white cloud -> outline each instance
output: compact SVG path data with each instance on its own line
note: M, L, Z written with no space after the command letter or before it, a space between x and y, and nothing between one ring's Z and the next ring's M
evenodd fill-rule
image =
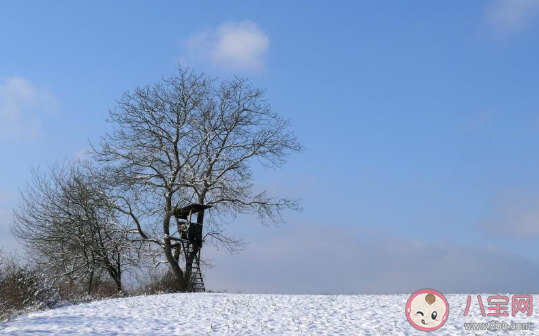
M367 228L353 228L335 224L321 225L296 223L282 226L278 229L254 226L244 226L241 236L257 231L249 239L251 243L241 255L230 255L225 251L206 249L203 255L211 259L215 267L207 271L206 284L209 289L239 291L246 293L318 294L325 292L346 294L379 293L411 293L420 288L435 288L445 293L504 292L527 292L539 290L539 284L535 280L539 275L539 266L522 257L487 247L477 247L402 239Z
M19 246L15 239L12 235L10 231L11 226L13 221L13 217L12 210L16 203L17 195L9 190L0 190L0 249L2 249L6 252L14 252Z
M269 48L270 41L267 35L252 21L245 21L237 23L227 23L220 26L214 31L206 32L202 32L192 35L187 41L186 45L187 57L190 61L199 62L207 62L216 67L232 71L260 71L264 69L265 65L265 57Z
M88 159L91 152L91 147L87 146L87 147L82 148L76 152L75 153L74 157L76 160L80 160L84 161L84 160Z
M16 195L13 193L9 191L5 190L0 190L0 204L5 203L12 201L16 199Z
M497 29L500 34L505 35L511 35L517 33L531 24L539 18L539 0L496 0L487 9L487 18L492 25Z
M489 235L507 235L515 237L528 237L539 236L539 196L524 192L516 192L506 195L500 200L496 211L486 220L479 223L479 228Z
M0 249L2 249L6 252L12 252L19 247L20 247L11 233L10 228L13 222L12 210L7 208L0 208Z
M47 89L36 86L26 79L18 77L12 77L0 81L0 140L7 139L14 139L24 137L34 137L39 133L40 123L40 118L45 114L53 112L57 109L58 104L57 100L53 97Z

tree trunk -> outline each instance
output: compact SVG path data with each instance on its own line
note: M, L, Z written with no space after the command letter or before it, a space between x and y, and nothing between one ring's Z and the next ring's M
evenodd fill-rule
M90 295L92 294L92 287L93 281L94 271L92 270L89 275L88 284L87 292L89 296Z
M184 276L183 272L178 263L178 259L175 258L172 252L171 243L169 238L164 239L164 249L165 255L170 266L171 271L175 278L178 283L178 286L177 290L183 290L184 288Z
M119 294L123 293L122 286L121 277L121 273L116 277L114 279L116 285L116 289L118 293Z
M164 243L164 252L168 263L169 263L171 271L177 282L177 290L181 291L184 286L184 275L179 265L179 259L175 258L172 250L171 241L169 237L170 233L170 222L171 218L172 202L170 196L167 196L165 209L166 213L163 220L163 233L165 234Z
M117 292L120 293L124 290L122 290L121 270L122 269L117 269L113 267L109 264L107 267L108 272L110 277L112 278L115 283Z

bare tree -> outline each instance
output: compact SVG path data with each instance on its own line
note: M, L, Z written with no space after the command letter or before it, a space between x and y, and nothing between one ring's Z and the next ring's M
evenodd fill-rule
M179 208L193 203L212 206L206 217L204 237L233 251L242 249L243 242L226 233L222 218L256 212L261 220L280 221L283 209L299 209L297 201L286 198L272 198L264 191L257 192L253 183L252 164L257 162L266 167L281 168L291 153L301 151L302 147L290 130L290 123L272 111L262 90L253 88L247 80L237 78L219 81L180 67L176 76L165 78L157 84L140 88L124 94L110 114L109 120L114 126L114 130L103 137L99 145L93 146L95 159L102 164L108 175L109 195L113 195L116 208L130 217L138 239L160 247L179 285L186 283L184 269L180 266L181 244L175 243L179 228L173 217ZM197 221L201 224L205 212L201 212Z
M15 223L12 230L15 235L24 246L33 263L42 265L58 277L66 277L78 283L85 282L88 294L92 293L92 285L105 275L114 281L118 292L122 292L122 276L125 271L136 265L138 256L127 237L128 231L127 222L122 223L123 215L110 206L110 202L92 169L88 164L73 163L53 166L46 173L33 172L31 180L25 192L22 193L20 205L15 212Z

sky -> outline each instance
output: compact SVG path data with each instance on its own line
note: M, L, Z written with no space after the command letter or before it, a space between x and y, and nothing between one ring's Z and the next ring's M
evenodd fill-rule
M410 293L427 286L445 292L539 292L539 94L539 0L434 1L303 1L285 2L203 1L195 2L163 1L48 1L0 1L0 247L10 252L22 250L9 231L20 190L24 189L32 168L84 156L89 143L111 129L106 116L123 93L173 74L179 64L222 79L236 75L250 79L255 87L265 88L274 111L291 120L293 130L306 150L291 157L281 171L255 168L255 184L275 196L300 198L303 211L285 213L286 222L276 226L263 226L253 217L240 217L228 226L229 232L250 242L241 255L207 247L203 253L215 266L206 272L207 288L249 293Z

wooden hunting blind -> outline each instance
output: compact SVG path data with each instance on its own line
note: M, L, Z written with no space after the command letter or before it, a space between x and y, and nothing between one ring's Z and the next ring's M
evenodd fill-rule
M190 279L190 283L187 289L197 292L204 292L205 288L200 267L200 253L203 243L203 212L212 206L201 204L191 204L173 211L177 221L178 229L181 238L177 239L181 245L186 259L186 265L187 279ZM196 221L193 221L193 215L197 214Z

